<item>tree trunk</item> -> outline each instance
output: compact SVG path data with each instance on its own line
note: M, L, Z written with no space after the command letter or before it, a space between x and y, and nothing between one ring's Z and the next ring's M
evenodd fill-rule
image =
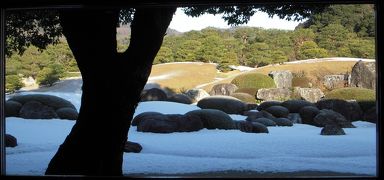
M85 9L67 10L60 12L60 18L64 34L75 57L82 75L83 80L81 105L78 118L73 128L50 162L46 171L46 175L113 175L122 176L123 147L126 141L131 120L137 105L140 100L140 94L144 87L150 73L153 61L162 43L164 35L176 8L137 8L131 27L131 36L130 45L125 53L117 53L116 33L119 11L115 10Z

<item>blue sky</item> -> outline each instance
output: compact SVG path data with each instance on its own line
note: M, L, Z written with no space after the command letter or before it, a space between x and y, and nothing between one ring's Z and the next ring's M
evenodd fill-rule
M172 21L170 25L170 28L177 30L181 32L186 32L192 30L200 30L207 27L227 28L231 27L221 18L220 14L215 16L210 14L205 14L197 18L189 17L183 13L182 9L179 8L174 16ZM252 16L248 24L241 25L244 26L261 27L267 29L273 28L276 29L293 30L301 22L293 21L289 21L281 19L277 17L269 18L267 14L262 12L257 12L254 16Z

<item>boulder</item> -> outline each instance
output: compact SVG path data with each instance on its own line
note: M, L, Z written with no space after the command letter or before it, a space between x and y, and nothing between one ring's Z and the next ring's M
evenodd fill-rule
M345 87L345 84L348 84L348 77L345 76L347 75L325 75L323 80L323 84L328 90L332 90L337 88L341 88Z
M264 110L262 110L257 112L253 111L249 111L243 115L248 116L247 118L253 119L262 118L262 117L265 118L271 119L275 118L272 114Z
M259 105L257 108L257 110L262 111L260 110L265 110L267 108L271 106L281 105L282 102L280 101L265 101L260 104Z
M5 147L16 147L18 145L17 140L15 137L9 134L5 134Z
M167 94L162 89L156 88L150 88L152 89L144 90L142 92L141 97L141 101L163 101L167 100Z
M373 107L369 109L364 112L363 117L362 119L369 122L376 123L377 123L377 118L378 120L376 109L376 107Z
M324 97L324 93L318 88L295 88L294 91L301 99L314 103L318 101Z
M250 133L269 133L268 128L264 125L260 123L256 122L242 121L237 121L237 129L238 129L243 132Z
M220 83L222 84L217 84L213 86L211 91L208 93L212 96L217 95L224 95L228 96L235 92L238 88L236 85L229 83Z
M199 117L203 124L203 127L209 129L234 129L236 128L234 120L227 114L224 112L220 110L212 109L202 109L200 110L194 110L187 113L185 115L191 116L195 116Z
M255 119L253 118L248 118L250 117L246 118L246 121L255 122L261 123L262 124L266 126L276 126L276 124L273 120L266 118L262 118L264 117Z
M201 120L198 116L189 115L173 114L158 114L151 112L146 113L138 115L139 117L135 119L133 124L137 124L137 131L144 132L162 133L183 132L188 132L197 131L203 128L203 124Z
M241 114L245 111L247 110L247 104L243 102L236 98L228 96L211 96L205 98L198 101L197 106L203 109L215 109L223 111L226 113L231 114Z
M6 116L11 116L20 117L28 119L50 119L55 118L75 120L77 119L78 115L77 109L75 107L72 103L62 98L56 96L41 94L31 94L27 95L23 95L15 96L9 99L6 103Z
M9 100L14 101L16 101L24 105L27 102L32 101L36 101L41 103L44 105L51 107L55 110L65 107L72 108L76 110L75 106L69 101L59 97L51 95L41 94L28 94L30 95L25 95L15 96L9 99Z
M123 151L129 153L131 152L136 153L140 153L142 149L142 146L138 143L133 142L129 141L126 141L124 147Z
M293 123L290 119L286 118L273 118L275 119L270 119L273 120L276 124L278 126L293 126Z
M19 116L19 112L22 107L22 104L16 101L10 100L9 100L5 102L5 117L17 117Z
M66 107L62 108L60 108L56 110L56 113L60 119L77 120L78 116L78 112L74 109Z
M143 119L138 123L137 127L137 131L142 132L165 133L168 133L177 132L178 128L178 123L175 121L170 119L166 116L164 115L162 119L149 118Z
M301 124L302 123L302 119L299 113L289 113L287 118L293 123Z
M320 111L317 107L313 106L306 106L300 109L299 113L303 124L307 124L317 126L319 127L322 126L314 121L314 117L316 117L316 115L320 113Z
M375 90L376 88L376 75L375 62L364 62L360 60L354 65L352 69L350 83L350 87L358 87L371 89Z
M305 100L286 100L288 101L284 101L281 105L281 106L286 107L289 111L291 113L299 113L299 112L302 107L309 106L314 106L316 105L312 103Z
M322 129L320 134L323 135L344 135L346 134L344 130L339 126L335 125L327 125L323 128Z
M184 94L176 94L169 96L167 99L167 101L180 103L187 104L191 104L193 103L192 99L188 96Z
M291 72L287 70L282 70L284 71L273 71L268 74L271 78L272 77L275 83L277 88L291 88L292 86L292 79L293 77Z
M363 115L363 113L359 105L356 101L347 101L339 99L324 99L317 102L316 105L319 109L330 109L339 113L343 115L348 121L352 121L361 120Z
M314 122L315 122L321 126L324 127L327 125L332 125L339 126L342 128L355 128L355 127L350 121L346 120L344 116L339 113L332 110L326 109L322 109L314 118Z
M271 106L266 109L265 110L270 113L275 117L279 118L280 117L284 117L284 118L288 117L289 111L288 109L282 106Z
M186 92L185 91L185 95L186 95L191 98L193 102L197 102L204 98L211 96L204 90L202 89L191 89Z
M266 88L262 88L257 91L257 96L256 94L257 99L265 101L282 100L289 99L291 96L291 92L289 89L283 88L272 88L264 89Z
M24 104L20 110L19 115L19 117L26 119L55 119L60 117L58 116L53 108L43 104L37 101L29 101Z
M151 119L161 118L159 119L163 118L164 114L157 112L143 112L143 113L136 115L131 122L132 127L133 126L136 126L144 119L152 118Z

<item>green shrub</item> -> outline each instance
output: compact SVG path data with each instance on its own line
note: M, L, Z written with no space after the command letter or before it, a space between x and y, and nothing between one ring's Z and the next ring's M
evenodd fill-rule
M21 80L21 78L17 75L8 75L5 77L6 81L5 88L5 92L16 92L14 91L18 90L24 86L24 85Z
M256 89L256 93L259 88L275 88L276 86L272 78L266 75L258 73L245 73L247 74L242 74L237 76L233 79L231 83L236 85L239 89L244 88L252 88Z
M375 101L376 99L376 95L374 90L363 88L359 88L354 87L350 88L342 88L333 90L327 93L326 92L325 98L328 99L336 99L349 100L353 99L359 102L364 101Z
M37 78L37 82L41 85L47 85L51 86L56 82L60 80L60 78L64 76L64 70L62 66L63 65L56 64L54 64L48 67L45 67L38 73Z

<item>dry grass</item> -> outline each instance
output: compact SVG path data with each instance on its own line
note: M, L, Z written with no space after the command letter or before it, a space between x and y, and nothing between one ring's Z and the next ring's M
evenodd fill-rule
M175 73L170 79L159 80L155 81L162 86L170 88L178 92L196 87L201 88L209 92L214 85L221 83L230 83L234 77L244 72L234 71L224 73L218 73L215 68L215 65L211 64L197 63L173 63L169 64L153 65L151 77L160 76L171 72ZM265 66L251 71L260 73L267 74L272 71L279 70L289 70L293 73L304 73L308 77L315 87L321 86L321 80L324 75L335 74L343 74L351 71L353 66L356 62L350 61L328 61L324 62L309 63L297 64L289 64Z
M164 64L154 65L151 72L150 77L151 78L170 74L169 78L155 80L155 83L159 84L162 87L170 88L176 92L179 92L193 88L201 84L208 83L214 81L217 73L216 67L214 64L202 63L170 63L168 64Z

